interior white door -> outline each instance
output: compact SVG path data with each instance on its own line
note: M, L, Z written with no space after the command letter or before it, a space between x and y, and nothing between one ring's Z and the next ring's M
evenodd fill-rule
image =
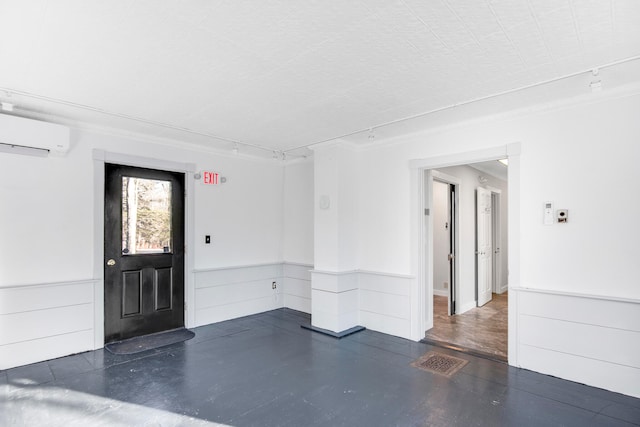
M477 285L478 297L477 306L483 306L492 299L492 223L492 202L491 191L478 186L477 191L476 215L477 217L477 243L476 247L477 269Z

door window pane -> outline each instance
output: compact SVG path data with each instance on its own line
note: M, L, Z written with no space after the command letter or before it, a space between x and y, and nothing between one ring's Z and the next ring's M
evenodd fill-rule
M166 253L171 252L171 182L167 181L137 178L124 176L122 183L122 253L129 255L135 254Z

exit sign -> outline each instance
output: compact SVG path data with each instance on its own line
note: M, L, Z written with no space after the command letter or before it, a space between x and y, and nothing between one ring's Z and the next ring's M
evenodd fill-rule
M221 182L220 181L219 173L210 171L203 171L202 175L203 183L203 184L212 185L217 185Z

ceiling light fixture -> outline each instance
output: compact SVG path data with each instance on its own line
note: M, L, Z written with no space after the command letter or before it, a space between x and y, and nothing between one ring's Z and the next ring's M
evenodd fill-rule
M499 162L505 166L508 166L508 158L503 158L505 159L499 159L498 162Z

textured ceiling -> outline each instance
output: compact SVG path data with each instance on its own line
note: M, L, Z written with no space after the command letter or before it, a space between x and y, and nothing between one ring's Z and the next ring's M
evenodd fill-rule
M105 0L0 0L0 99L16 104L15 115L55 117L228 149L237 141L241 150L251 150L248 144L293 154L305 151L296 149L473 100L551 80L640 55L640 1L636 0L325 0L319 1Z

